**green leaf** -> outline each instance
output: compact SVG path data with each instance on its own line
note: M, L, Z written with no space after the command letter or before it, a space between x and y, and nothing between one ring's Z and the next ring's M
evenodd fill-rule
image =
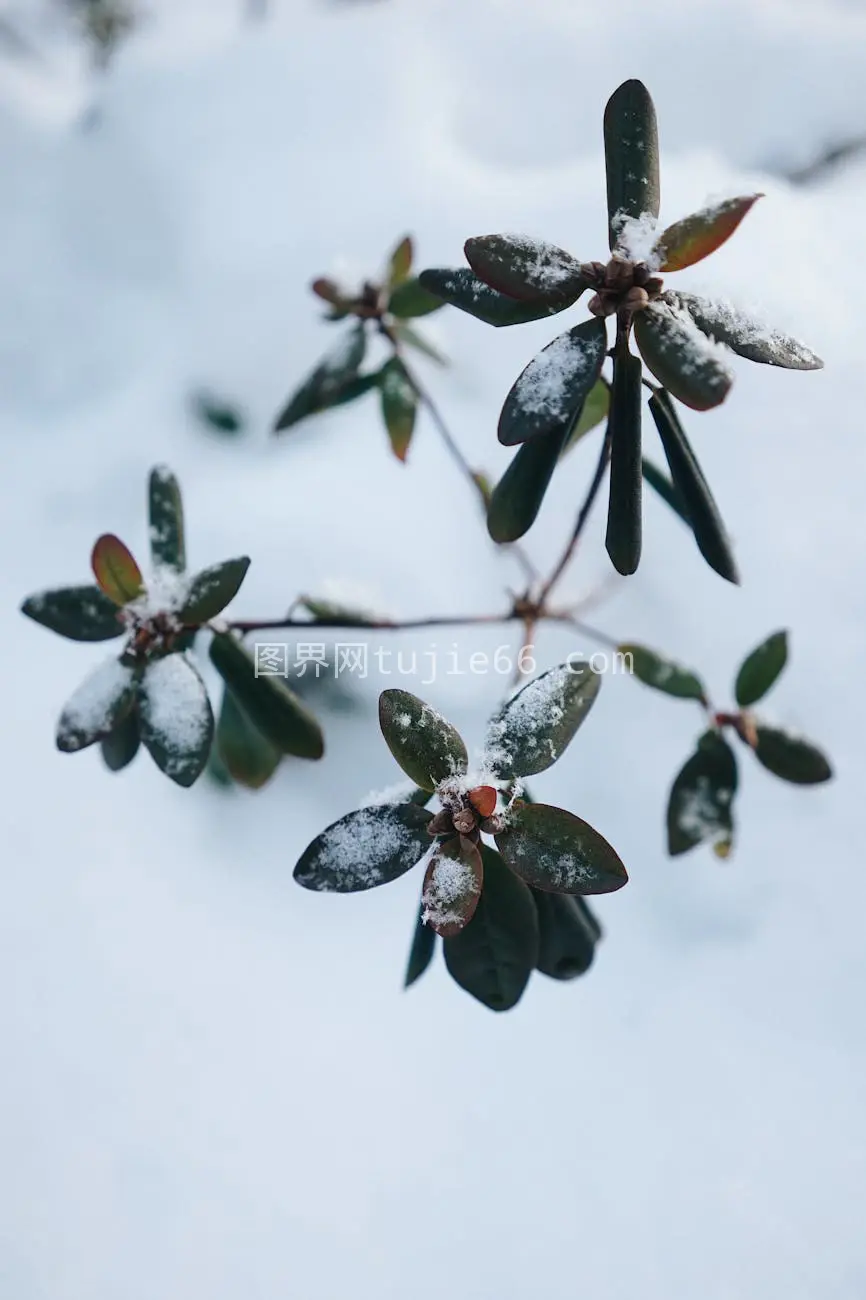
M544 302L521 302L491 288L468 268L444 269L423 270L419 278L420 284L445 302L488 324L498 328L531 322L556 314L565 308Z
M642 473L644 479L670 508L691 528L691 523L683 499L671 480L651 461L644 457L642 461Z
M725 304L713 302L691 294L669 292L662 296L674 307L686 312L701 332L723 344L745 359L778 367L799 370L811 370L823 368L823 361L808 347L793 337L769 328L743 311Z
M467 239L464 248L465 256L473 272L493 289L520 301L545 304L562 309L574 303L587 286L580 263L570 254L552 244L520 235L497 234Z
M489 535L497 543L513 542L523 536L535 521L564 446L568 439L568 425L559 430L533 439L521 445L493 492L488 505L487 524Z
M631 672L638 680L651 687L677 698L696 700L702 704L706 704L706 693L702 681L692 671L646 647L633 643L624 643L618 647L619 654L631 657L632 663Z
M587 715L600 689L601 677L584 661L574 659L545 672L522 688L500 708L488 725L485 747L486 761L500 777L507 780L536 774L547 769L561 756Z
M611 393L609 383L600 377L587 396L578 418L574 423L565 442L562 454L568 451L589 432L607 418L610 408Z
M166 656L149 664L139 685L139 709L142 740L160 770L182 787L189 787L197 780L207 763L214 734L214 719L206 688L197 670L185 654L176 653Z
M540 941L537 969L548 977L558 980L569 980L584 974L591 966L600 932L585 902L578 896L555 893L531 889L538 913Z
M529 804L519 800L510 807L507 828L495 836L497 847L507 865L529 884L539 889L562 893L583 894L607 893L620 889L628 880L626 869L613 848L593 827L564 809L540 803Z
M325 357L294 394L275 422L274 432L281 432L293 426L305 418L337 404L345 387L356 378L366 352L366 331L363 321L358 321L346 333L335 348Z
M149 528L151 559L154 567L166 567L181 573L186 567L183 507L179 483L174 474L165 466L156 466L150 472L148 497L149 509Z
M235 699L231 691L226 687L215 733L216 748L225 769L235 782L249 789L259 790L272 778L282 758L282 751L258 730Z
M100 746L103 760L108 769L114 772L120 771L130 764L139 750L141 737L139 720L136 708L132 708L110 733L102 739Z
M105 534L96 539L91 556L91 565L98 584L104 594L118 606L123 606L145 594L143 578L137 563L129 550L119 538L110 534Z
M593 318L561 334L549 344L526 366L507 396L499 419L498 438L503 445L512 446L542 435L567 432L599 377L606 353L606 327L603 319Z
M122 635L125 630L117 604L93 584L44 591L29 597L21 605L21 612L35 622L68 639L83 642L98 642L112 639Z
M833 774L831 766L825 755L809 742L800 737L779 729L758 725L756 729L755 755L763 766L779 778L795 784L816 784L830 780Z
M403 362L397 357L392 357L379 371L379 381L381 392L382 413L393 452L400 462L405 462L414 429L418 402L416 390L410 380Z
M305 888L316 891L347 893L362 891L393 881L417 864L429 848L431 842L426 830L432 814L412 803L383 805L356 810L341 818L330 826L308 846L295 867L294 879Z
M252 724L282 753L314 760L321 758L324 752L324 741L321 729L315 717L279 676L258 675L254 659L236 637L226 633L213 635L210 647L210 659Z
M409 346L437 364L444 367L448 365L448 359L421 334L403 320L398 318L391 326L391 330L398 342Z
M659 155L655 108L646 87L639 80L628 80L618 87L607 103L604 116L604 136L609 224L609 245L612 250L616 247L623 217L637 219L647 213L654 218L658 218L660 203Z
M197 574L191 582L183 605L178 614L179 619L185 624L200 625L216 617L234 598L243 582L250 564L250 557L238 557L209 567Z
M721 404L730 390L733 380L731 372L717 355L717 350L684 313L674 311L669 305L657 301L635 315L634 322L634 335L644 361L663 386L684 405L696 410L708 410Z
M725 579L735 584L739 584L739 574L725 527L714 499L693 450L679 421L673 402L667 393L656 391L649 400L649 407L660 437L676 491L683 504L699 550L709 565Z
M472 920L457 934L445 940L443 945L446 967L457 984L488 1008L495 1011L509 1010L517 1004L538 961L539 947L538 917L531 891L505 864L499 854L484 845L481 850L484 876L482 895Z
M245 418L239 407L205 392L200 392L193 395L192 402L192 410L198 420L212 430L222 435L234 436L244 432Z
M131 709L135 699L136 677L134 670L115 656L99 664L85 679L66 704L59 720L56 733L57 748L63 752L72 753L88 747L109 734Z
M379 701L379 722L387 745L405 773L423 789L431 791L442 782L467 770L468 758L464 743L456 729L431 707L409 692L391 688L381 693Z
M404 981L404 988L408 988L416 982L426 971L434 957L437 937L434 931L423 922L423 909L420 909L409 954Z
M672 855L679 855L708 840L727 851L733 838L733 824L732 805L738 782L736 759L729 745L718 732L708 731L701 737L696 751L687 761L675 779L670 793L667 812L668 852Z
M413 241L411 236L407 235L399 241L390 256L386 280L387 285L392 287L399 285L407 280L411 272L414 254Z
M655 253L659 271L665 273L685 269L713 253L730 237L757 200L764 195L756 194L723 200L674 223L658 237Z
M626 346L622 352L618 349L615 356L609 428L611 450L609 506L606 535L606 549L615 568L621 575L632 575L638 567L642 543L641 387L642 368L640 359L630 354Z
M471 921L481 896L483 875L481 855L477 846L463 837L455 836L439 843L429 862L425 874L422 892L422 908L425 923L442 938L448 938L458 933Z
M349 381L343 386L330 404L332 408L348 404L357 400L374 389L378 389L380 372L374 371L369 373L357 376Z
M786 665L788 654L787 631L781 630L768 637L745 658L740 667L736 678L735 689L736 702L741 707L749 707L765 696L777 679Z
M390 297L388 308L391 314L401 319L422 317L441 309L445 304L442 298L423 287L418 278L412 278L396 287Z

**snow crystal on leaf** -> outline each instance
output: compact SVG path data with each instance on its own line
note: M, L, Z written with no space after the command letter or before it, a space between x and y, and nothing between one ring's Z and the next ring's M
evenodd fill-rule
M492 720L488 729L484 760L491 769L508 766L517 750L531 754L546 748L551 762L560 756L549 733L563 719L566 709L566 695L572 672L568 665L561 665L519 690L504 707L500 715Z
M616 235L616 252L633 262L645 262L651 271L657 271L660 265L660 259L656 244L660 232L658 219L649 212L644 212L638 219L621 212L614 217L612 225Z
M360 802L360 808L377 807L384 805L404 803L417 788L414 782L408 780L395 783L379 791L370 791Z
M799 340L769 325L758 312L747 312L728 300L710 300L692 295L671 293L670 298L671 305L677 304L684 315L698 324L700 329L714 335L719 344L725 343L745 357L791 368L806 369L821 368L823 364L818 356L806 345Z
M205 686L185 654L175 653L149 664L142 683L141 714L144 734L149 747L154 744L164 751L164 771L175 780L201 765L200 752L212 727L212 716Z
M422 921L435 929L459 925L465 920L467 908L467 896L471 896L477 888L475 873L469 865L458 858L441 855L436 858L433 868L425 882L422 904Z
M677 327L678 337L677 341L680 346L688 349L690 354L686 356L681 349L678 353L677 365L682 374L688 375L701 372L708 359L721 366L727 376L733 375L730 368L731 351L721 342L707 336L698 326L690 314L676 303L672 294L670 300L657 300L647 309L653 320L671 337L673 330L664 328L669 324Z
M513 396L520 409L527 414L548 415L554 418L564 417L570 411L572 382L576 373L595 363L596 357L594 352L568 332L559 336L530 362L514 386Z
M416 864L421 855L418 850L418 831L411 828L398 816L402 805L392 804L358 810L337 822L318 838L314 872L309 882L311 887L325 890L336 888L346 892L370 888L390 880ZM399 860L395 869L394 858Z
M544 241L518 234L508 234L504 236L514 247L523 264L523 269L529 282L536 288L543 290L554 291L573 280L579 271L579 265L574 258L559 248Z
M58 726L57 736L59 747L68 750L80 749L111 729L121 700L132 684L132 669L123 665L115 655L98 665L84 680L64 707Z
M714 839L723 831L727 833L729 829L724 811L733 798L733 790L720 788L713 784L707 776L699 775L696 780L694 788L687 792L677 814L677 824L684 834L695 840Z
M159 613L173 613L179 611L186 599L189 590L191 579L168 565L159 565L154 568L145 583L145 591L143 595L125 607L135 617L144 621L152 618Z

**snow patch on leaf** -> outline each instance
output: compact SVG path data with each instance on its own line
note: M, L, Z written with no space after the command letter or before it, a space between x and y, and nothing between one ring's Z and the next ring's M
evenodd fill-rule
M427 872L422 899L422 921L437 931L446 928L462 928L469 918L467 914L478 887L476 875L471 866L459 858L453 857L441 853L434 858L432 868Z
M657 271L661 263L657 242L660 231L658 219L649 212L645 212L636 218L620 212L613 218L612 225L616 238L616 252L633 262L644 262L651 271Z
M558 420L568 414L572 405L571 392L575 375L596 365L596 350L588 347L568 332L557 338L531 361L514 386L513 395L518 406L525 414L544 415Z
M171 778L180 781L201 765L201 751L214 724L205 685L185 654L175 653L153 662L146 670L142 686L141 711L143 734L149 748L155 745L164 753L163 768Z
M131 668L122 664L114 655L100 664L85 678L64 707L57 729L57 746L67 752L73 752L90 744L113 728L122 699L132 686L133 673Z

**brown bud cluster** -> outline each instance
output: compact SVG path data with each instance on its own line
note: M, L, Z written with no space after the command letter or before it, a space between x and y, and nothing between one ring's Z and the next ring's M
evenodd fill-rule
M663 286L661 277L651 274L645 262L633 262L615 253L606 265L599 262L584 264L583 269L584 276L597 291L589 301L588 308L592 314L603 317L616 314L628 320L638 311L642 310L661 293Z
M432 837L446 837L457 834L473 843L478 843L480 833L497 834L504 828L504 819L495 812L497 793L493 786L478 786L458 798L446 792L442 797L446 806L430 820L427 826L427 833Z
M124 653L137 662L161 653L168 653L173 649L176 639L184 629L175 615L169 612L158 612L147 618L136 617L132 611L125 609L123 620L131 630L131 636Z

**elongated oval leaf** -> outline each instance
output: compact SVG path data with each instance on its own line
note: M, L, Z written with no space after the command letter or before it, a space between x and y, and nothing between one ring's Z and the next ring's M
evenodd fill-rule
M676 777L670 793L667 812L668 852L677 856L708 840L716 847L729 848L733 838L733 822L732 805L738 782L736 759L729 745L719 733L709 730L699 741L697 750L687 761Z
M197 670L184 653L175 653L153 662L146 669L139 687L139 710L142 740L160 770L182 787L189 787L197 780L207 763L214 734L214 719L206 688Z
M699 550L709 565L725 579L735 584L740 583L739 574L725 526L697 459L678 418L673 402L667 393L655 392L650 399L649 407L660 437L676 491L682 501Z
M540 941L537 969L548 977L558 980L569 980L586 973L592 963L598 938L598 930L587 917L588 907L579 896L554 893L532 888L538 914Z
M440 843L430 859L425 875L422 893L422 914L425 924L443 938L454 936L468 924L475 912L481 895L483 874L481 854L478 847L462 837L455 837Z
M464 251L471 270L493 289L521 301L564 307L573 304L587 286L580 263L570 254L554 245L522 235L497 234L471 238L465 242Z
M671 480L655 464L644 457L642 461L642 473L644 479L670 508L691 528L691 524L685 504L679 492Z
M144 582L139 566L129 550L119 538L110 534L105 534L96 539L91 556L91 565L98 584L104 594L118 606L126 605L144 594Z
M192 625L202 624L217 616L234 598L243 582L250 564L250 557L238 557L209 567L199 573L192 579L185 599L178 616L182 622Z
M388 286L396 286L406 281L410 275L413 262L414 250L412 237L408 235L399 241L390 256L386 278Z
M429 340L425 335L417 330L402 318L397 318L390 328L397 342L407 345L420 353L440 366L448 366L448 360Z
M409 988L425 973L434 957L437 937L436 933L423 921L423 906L419 911L411 946L404 979L404 988Z
M506 864L529 884L539 889L554 892L585 895L612 892L624 886L628 879L626 869L611 845L589 824L564 809L545 804L517 801L510 810L507 828L495 837L498 850Z
M635 338L645 363L663 386L676 398L692 409L707 410L719 405L727 396L733 381L732 373L719 358L716 350L685 313L675 311L667 304L657 302L635 315L634 330Z
M441 309L445 304L441 297L433 293L422 285L418 278L412 278L398 285L391 294L388 307L391 314L402 319L422 317Z
M129 765L138 753L141 738L138 714L136 709L132 708L125 716L100 743L101 753L104 762L110 771L117 772Z
M315 717L280 677L268 675L256 676L256 662L239 640L229 634L217 634L211 640L210 659L252 724L282 753L314 760L321 758L324 752L324 740L321 729Z
M795 370L811 370L823 368L823 361L807 346L791 336L767 327L762 322L733 306L704 299L692 294L667 292L664 297L667 302L687 313L702 332L728 347L738 355L754 362Z
M642 368L640 359L630 354L627 349L615 355L610 415L610 487L606 539L606 550L616 570L624 576L633 574L639 565L642 543L641 385Z
M56 745L63 752L72 753L89 746L108 735L130 710L134 702L136 684L134 670L113 656L96 667L73 694L63 709L56 731Z
M415 426L418 399L416 390L410 380L403 362L397 357L393 357L382 368L379 374L383 417L393 453L401 462L405 462Z
M122 635L125 629L117 604L93 584L44 591L29 597L21 605L21 612L37 623L68 639L83 642L98 642L112 639Z
M705 687L696 674L674 661L644 646L633 643L624 643L618 647L619 653L630 658L632 674L645 684L674 697L695 700L701 703L706 703Z
M447 970L458 985L492 1011L507 1011L517 1004L538 961L539 945L538 917L531 891L505 864L499 854L484 845L481 850L484 878L481 898L470 923L457 934L445 940L443 947Z
M777 679L786 665L788 654L787 631L781 630L768 637L747 656L739 668L735 685L735 697L739 707L749 707L765 696Z
M455 728L430 706L409 692L391 688L381 693L379 701L379 718L381 730L389 748L405 773L423 789L431 791L440 783L467 770L468 758L464 742Z
M293 426L305 418L337 404L342 391L357 375L366 351L366 330L361 320L350 328L337 345L320 363L293 395L275 422L274 432L281 432Z
M671 272L685 269L716 251L733 233L757 200L764 195L757 193L725 200L707 207L675 223L662 232L657 242L654 260L661 272Z
M611 387L604 378L599 378L588 394L578 417L574 422L565 441L562 454L567 452L589 432L607 418L610 408Z
M506 702L489 723L485 744L485 762L504 780L532 775L547 769L561 756L587 715L601 687L601 677L587 663L575 659L545 672L525 686Z
M781 729L757 725L756 731L755 755L765 768L782 779L795 784L816 784L830 780L833 774L829 761L819 749L801 737Z
M568 430L599 377L606 353L606 328L603 319L593 318L561 334L543 349L524 369L507 396L499 419L498 436L502 445L513 446L531 438Z
M294 870L294 880L309 890L345 893L363 891L392 881L416 865L428 850L431 842L425 830L432 814L414 803L381 805L357 810L339 819L313 840L301 857Z
M432 268L422 272L419 278L420 285L447 303L488 324L498 328L526 323L553 315L565 308L544 302L525 303L494 290L467 268L450 269Z
M513 542L524 535L535 521L568 436L568 425L560 430L532 439L521 446L493 491L488 505L487 524L489 535L497 543Z
M215 734L216 749L226 771L236 783L253 790L261 789L272 778L282 758L282 751L254 726L229 689L225 688Z
M655 108L646 87L639 80L629 80L620 85L608 101L604 116L604 136L610 249L615 249L620 226L616 218L627 217L637 219L646 214L658 218L660 203L659 157Z
M186 562L183 508L180 487L176 476L165 466L156 466L150 473L148 494L150 547L152 562L155 568L167 567L177 572L183 572Z

